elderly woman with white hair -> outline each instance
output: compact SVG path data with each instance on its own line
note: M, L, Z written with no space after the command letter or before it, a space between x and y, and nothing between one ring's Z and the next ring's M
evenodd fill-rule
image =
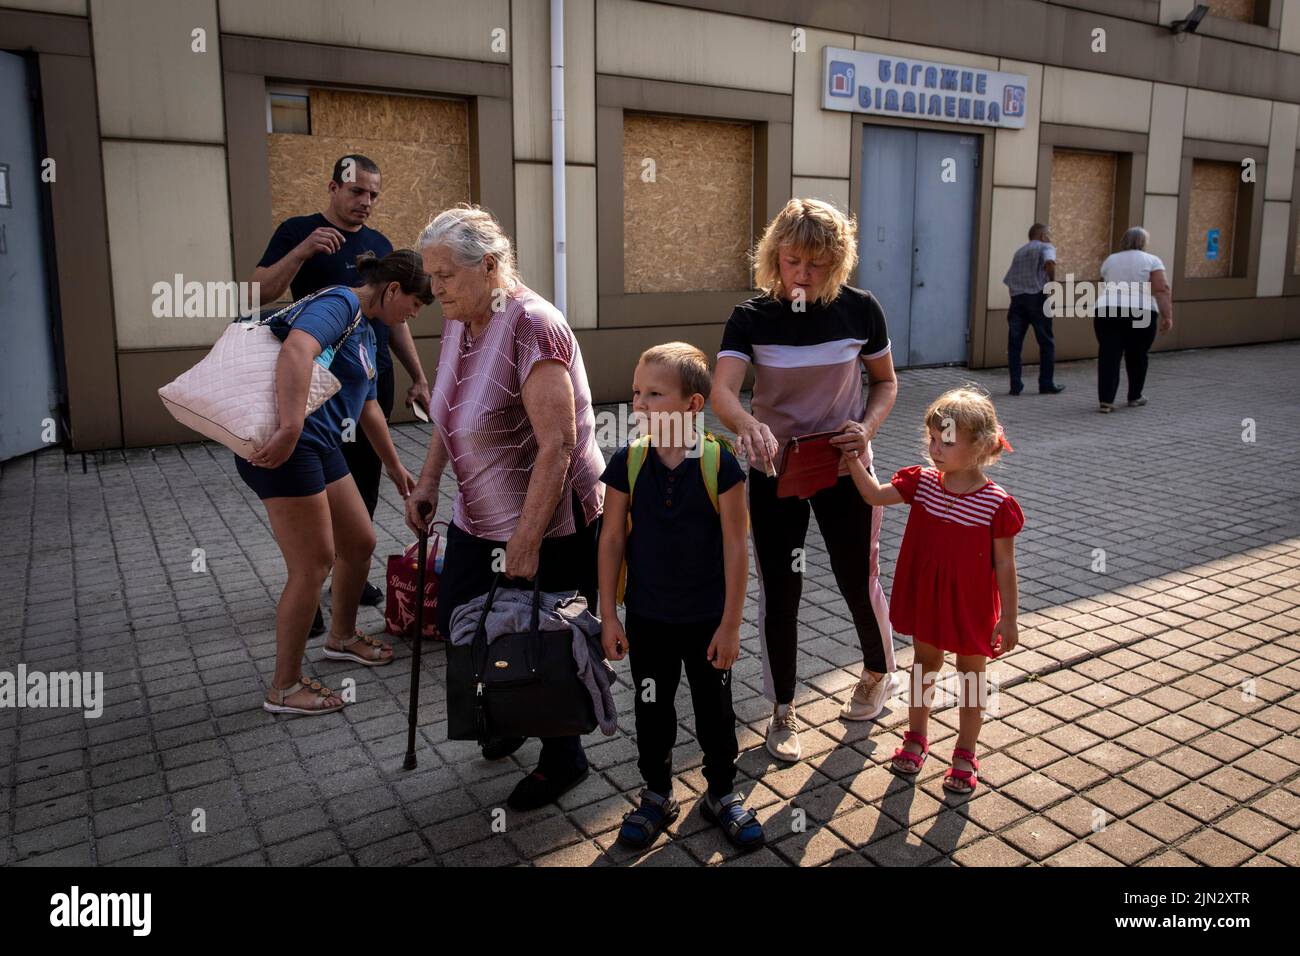
M536 578L545 591L580 591L594 612L597 606L597 549L604 488L598 479L606 466L596 440L590 389L577 339L557 308L522 283L517 275L511 243L492 214L476 206L464 205L441 212L423 230L417 243L445 322L430 411L435 427L419 481L407 501L406 522L417 534L436 510L439 482L450 460L458 485L440 581L437 624L446 635L455 608L489 591L499 555L504 552L504 575L517 579ZM533 809L548 804L587 776L588 764L579 736L543 739L538 767L517 785L507 801L514 810ZM492 740L482 749L485 759L503 759L525 742L520 737Z
M1109 256L1101 266L1103 287L1096 306L1094 329L1099 346L1098 379L1099 412L1112 413L1119 384L1121 356L1126 364L1128 380L1127 404L1134 408L1148 404L1143 392L1148 366L1148 354L1158 332L1169 332L1173 326L1171 291L1161 259L1145 251L1150 236L1142 227L1131 227L1124 233L1119 251Z

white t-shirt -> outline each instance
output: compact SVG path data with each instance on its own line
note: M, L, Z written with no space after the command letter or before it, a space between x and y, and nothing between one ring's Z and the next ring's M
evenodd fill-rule
M1153 271L1164 271L1165 266L1159 258L1141 250L1127 250L1112 254L1102 263L1101 272L1103 283L1096 306L1098 314L1108 306L1128 307L1132 306L1156 313L1158 309L1150 290L1150 276Z

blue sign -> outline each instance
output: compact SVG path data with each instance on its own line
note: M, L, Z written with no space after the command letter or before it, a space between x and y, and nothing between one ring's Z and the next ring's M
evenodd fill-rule
M1206 254L1206 259L1211 261L1219 259L1219 250L1221 230L1217 228L1207 231Z
M1016 85L1004 86L1002 111L1005 116L1014 117L1024 117L1026 88Z

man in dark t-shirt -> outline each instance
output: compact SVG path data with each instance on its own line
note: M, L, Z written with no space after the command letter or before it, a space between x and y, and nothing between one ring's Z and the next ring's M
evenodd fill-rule
M328 204L323 212L286 219L277 227L251 279L260 284L260 297L263 302L273 302L289 290L294 301L330 285L359 286L360 280L354 263L361 253L370 252L381 258L392 250L392 244L383 234L365 225L380 194L380 169L370 158L352 153L336 161L328 187ZM405 401L408 406L417 401L427 410L431 393L409 327L404 323L391 330L380 322L371 322L376 341L377 399L387 419L394 405L393 352L413 380ZM372 519L377 502L382 465L360 427L356 429L355 440L342 445L344 456ZM383 592L368 582L361 603L376 605L383 600Z

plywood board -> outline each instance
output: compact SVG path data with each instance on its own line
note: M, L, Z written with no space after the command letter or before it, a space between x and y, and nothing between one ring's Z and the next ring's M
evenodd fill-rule
M381 170L381 193L368 225L385 234L396 247L412 247L421 229L436 212L470 198L470 160L467 105L464 101L316 89L310 90L311 135L267 134L273 221L320 211L327 204L327 187L334 162L347 153L360 153L374 160Z
M1193 164L1185 254L1185 275L1190 278L1209 278L1226 277L1232 275L1233 234L1236 217L1241 166L1233 163L1197 160ZM1210 230L1219 229L1217 258L1209 258L1208 248Z
M1204 0L1210 9L1211 15L1248 23L1255 23L1256 0Z
M309 91L313 134L344 137L354 132L372 139L427 144L468 146L467 105L463 100L405 96L315 88Z
M754 134L753 125L628 113L624 120L624 292L631 293L743 290L751 286L747 254L751 242L754 169Z
M1100 265L1112 251L1116 158L1115 154L1057 149L1053 153L1050 202L1049 227L1057 252L1056 276L1063 281L1065 276L1072 274L1077 282L1100 280Z

